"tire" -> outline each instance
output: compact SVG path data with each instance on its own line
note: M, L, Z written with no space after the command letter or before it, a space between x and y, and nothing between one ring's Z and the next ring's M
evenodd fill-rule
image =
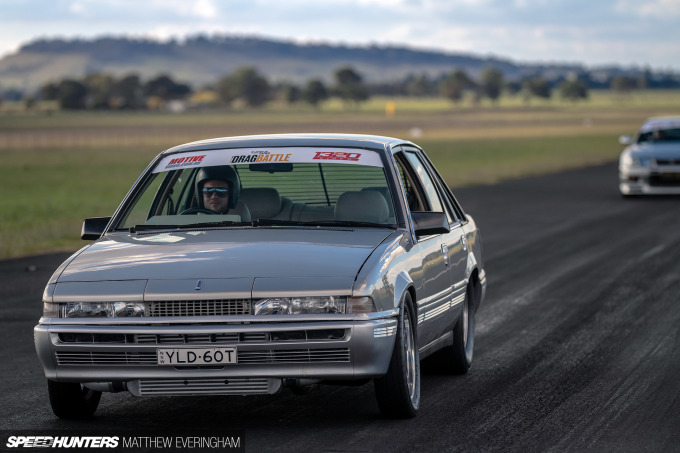
M390 364L387 372L383 377L374 379L376 397L380 411L387 418L413 418L418 412L420 401L420 364L418 351L416 327L416 318L410 294L407 293L404 300L403 309L400 317L395 344Z
M466 374L472 364L473 358L475 330L475 310L474 308L475 292L473 284L468 284L466 295L461 313L453 329L453 344L442 349L437 355L438 363L443 371L449 374Z
M80 383L67 383L48 380L48 390L51 406L54 413L57 417L68 419L80 419L92 417L98 406L101 398L101 392L91 390L82 386Z

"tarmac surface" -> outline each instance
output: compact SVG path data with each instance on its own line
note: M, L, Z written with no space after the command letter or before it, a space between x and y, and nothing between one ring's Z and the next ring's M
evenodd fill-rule
M488 281L487 299L478 312L474 363L468 375L453 377L425 371L422 380L422 406L417 418L410 420L387 420L380 418L371 383L358 387L324 386L303 396L286 391L275 396L239 397L173 397L135 398L126 393L104 394L95 418L89 421L58 420L50 410L45 380L33 347L32 330L41 314L41 294L48 277L68 254L44 255L0 262L0 408L0 429L57 430L96 430L107 433L119 430L138 430L152 436L156 430L244 429L246 451L329 451L333 452L490 451L680 451L680 197L624 199L617 192L616 163L454 191L466 211L474 216L482 231Z

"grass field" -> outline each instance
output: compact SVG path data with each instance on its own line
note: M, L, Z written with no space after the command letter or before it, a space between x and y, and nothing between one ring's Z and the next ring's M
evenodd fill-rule
M72 113L6 112L0 114L0 259L57 250L73 250L83 245L79 233L83 218L110 215L150 160L163 149L190 141L213 137L265 133L318 132L370 133L410 139L424 147L449 184L456 186L493 183L502 180L615 160L622 148L616 140L620 134L633 134L647 116L680 114L680 91L668 92L645 92L624 96L595 92L587 103L535 102L527 106L519 99L504 99L497 105L474 106L466 103L458 107L439 99L395 99L396 115L386 118L384 105L389 99L374 99L355 110L345 111L340 103L329 102L320 112L304 107L285 109L275 104L262 111L219 111L178 114L146 113Z

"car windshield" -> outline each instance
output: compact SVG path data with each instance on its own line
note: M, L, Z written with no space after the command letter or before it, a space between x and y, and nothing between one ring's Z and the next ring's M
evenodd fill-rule
M122 214L116 229L140 229L246 225L345 225L391 227L395 225L394 205L380 156L372 151L347 149L277 148L273 151L232 149L172 154L160 160L145 184Z
M655 142L676 142L680 141L680 128L670 128L666 129L657 129L645 131L641 131L638 137L638 143Z

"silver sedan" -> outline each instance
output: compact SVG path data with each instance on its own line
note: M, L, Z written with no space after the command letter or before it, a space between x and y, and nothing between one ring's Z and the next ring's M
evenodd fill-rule
M619 162L619 188L622 196L666 194L680 194L680 117L658 117L648 119L643 125L636 137L623 136L618 140L627 147L621 154Z
M80 236L93 241L67 259L48 281L43 298L44 313L34 331L36 350L44 370L54 414L65 419L92 416L103 392L127 391L136 396L175 395L236 395L273 394L286 387L299 392L324 383L358 384L373 381L380 410L388 417L413 418L420 407L420 360L428 356L447 373L465 373L472 364L476 312L485 297L486 282L480 234L473 218L465 213L422 149L408 141L374 136L305 134L222 138L186 144L164 151L150 164L111 217L86 219Z

